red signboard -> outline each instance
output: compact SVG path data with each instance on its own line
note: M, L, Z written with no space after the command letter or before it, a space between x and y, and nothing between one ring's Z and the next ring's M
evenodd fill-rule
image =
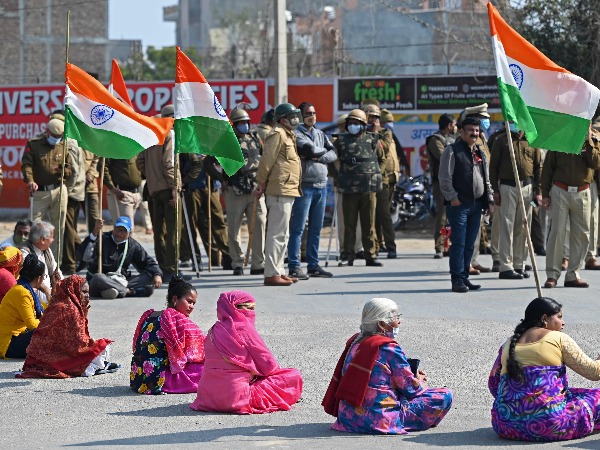
M48 115L54 110L63 108L64 85L32 85L28 86L0 87L0 159L3 175L3 193L0 199L0 208L27 208L29 204L28 192L22 180L20 162L26 141L45 131ZM252 123L258 123L267 106L267 80L222 80L209 82L227 113L241 102L247 103L252 110L248 111ZM135 110L146 115L154 115L160 113L162 107L173 102L173 83L165 82L129 82L128 89Z

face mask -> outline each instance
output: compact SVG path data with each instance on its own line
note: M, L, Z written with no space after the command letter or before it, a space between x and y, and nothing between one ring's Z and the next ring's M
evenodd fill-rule
M385 336L391 339L397 340L396 339L399 334L399 327L396 327L391 330L385 332Z
M14 235L13 238L13 242L14 240L15 244L19 244L23 243L27 241L27 237L24 237L20 235Z
M50 135L51 136L47 136L47 140L50 145L53 146L57 145L62 139L62 137L58 138Z
M115 244L119 245L125 243L127 239L126 239L122 241L116 241L113 234L112 236L111 234L111 237Z
M288 123L291 129L294 130L298 127L300 122L298 117L295 117L288 119Z
M348 132L353 135L357 135L364 131L364 125L355 124L351 124L347 126Z
M392 122L388 122L384 124L384 128L389 129L387 130L393 131L394 125L394 123Z
M509 126L510 131L515 132L517 132L517 129L515 124L514 123L510 123Z
M485 130L489 129L490 125L490 119L486 118L480 120L480 127L484 130Z
M239 130L237 131L243 134L247 134L249 131L249 124L239 124L241 125L236 125L236 129Z

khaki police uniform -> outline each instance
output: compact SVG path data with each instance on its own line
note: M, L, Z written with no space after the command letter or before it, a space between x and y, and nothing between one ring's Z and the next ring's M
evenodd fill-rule
M136 166L136 156L128 160L114 159L105 159L104 183L107 187L107 201L112 220L116 222L117 218L121 216L129 216L133 225L134 221L135 210L139 208L142 201L142 195L141 190L142 176L139 170ZM116 194L112 191L118 189L125 196L120 200L117 199Z
M399 174L399 162L394 141L392 132L387 129L382 129L377 132L382 144L385 157L385 162L382 174L382 190L376 193L376 213L375 225L377 241L377 249L385 248L389 256L396 253L395 232L391 216L391 204Z

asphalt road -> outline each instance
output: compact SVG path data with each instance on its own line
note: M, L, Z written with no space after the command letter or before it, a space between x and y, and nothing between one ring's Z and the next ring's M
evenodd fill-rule
M301 401L289 411L265 415L243 416L194 412L188 408L195 395L142 396L129 391L129 368L132 336L139 317L147 308L164 308L166 289L157 290L151 298L137 299L93 300L89 319L91 336L113 338L113 359L125 366L119 372L95 377L60 380L22 380L13 378L23 361L0 360L0 398L3 414L0 424L1 448L118 447L145 448L171 445L177 448L340 448L353 449L394 447L413 449L444 447L462 449L503 448L557 448L600 449L599 436L558 444L533 445L500 440L490 426L491 396L487 389L487 378L498 349L522 316L527 303L536 296L533 278L521 281L497 280L497 274L484 274L474 278L484 286L480 291L457 295L449 291L448 260L432 260L429 241L423 242L420 249L403 250L403 240L398 240L398 260L383 260L384 268L365 267L360 260L354 268L330 267L335 278L302 281L290 287L264 287L259 276L234 277L220 269L202 273L201 279L193 282L198 287L199 301L192 317L205 332L215 322L217 297L221 291L239 289L250 291L257 298L257 328L283 367L298 367L304 376L304 391ZM409 357L419 358L432 386L448 386L454 392L454 406L436 429L404 436L377 436L344 434L330 430L333 418L324 413L320 403L346 339L358 329L362 304L375 295L389 297L399 304L402 319L399 340ZM600 272L582 271L582 277L591 283L590 289L562 288L562 278L558 288L544 293L563 303L567 332L594 358L600 349L598 333ZM570 372L572 386L600 387ZM491 266L490 256L482 256L481 260ZM544 258L538 258L539 265L544 268Z

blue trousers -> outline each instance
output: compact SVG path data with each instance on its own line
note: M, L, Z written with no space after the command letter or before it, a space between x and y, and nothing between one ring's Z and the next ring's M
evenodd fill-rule
M454 206L450 205L446 205L446 215L451 228L451 246L449 252L449 262L451 278L453 284L468 279L469 274L469 270L474 249L474 244L478 235L480 227L482 211L482 206L481 201L477 200L474 204Z

